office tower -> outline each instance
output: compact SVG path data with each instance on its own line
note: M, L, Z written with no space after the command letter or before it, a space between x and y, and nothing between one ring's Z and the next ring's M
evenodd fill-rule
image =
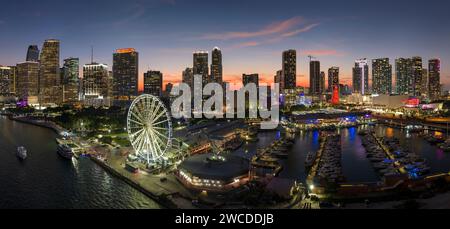
M379 58L381 59L376 59L372 60L372 93L377 94L381 94L390 95L392 92L392 66L389 62L389 58Z
M173 84L171 83L167 83L165 86L165 92L167 96L169 96L171 91L172 91L173 87Z
M243 86L247 85L248 83L252 83L256 84L257 89L259 86L259 75L257 74L243 74L242 76L242 80Z
M425 96L424 97L428 96L428 70L426 69L422 69L422 75L421 92L421 96Z
M321 71L320 74L320 95L324 94L325 92L325 72Z
M440 83L440 60L438 59L430 59L428 65L428 91L429 97L432 101L433 100L439 99L441 93L440 92L441 88Z
M193 53L193 75L202 75L202 81L204 86L208 83L212 82L212 81L209 76L208 61L208 52L204 51L198 51Z
M328 69L328 92L333 92L334 85L339 87L339 67L332 67Z
M39 102L44 105L53 104L60 104L62 101L62 88L61 86L59 61L60 53L60 44L59 40L51 39L45 41L40 56L39 84Z
M283 89L295 89L296 87L296 50L288 50L283 52L282 57L282 70L284 85L283 84Z
M17 75L18 73L17 66L8 66L10 69L10 77L11 81L10 88L10 93L16 95L17 91Z
M215 47L212 52L211 57L212 57L211 70L211 78L212 82L216 82L217 83L222 84L223 78L222 56L221 50L217 47Z
M163 82L163 74L159 71L147 71L144 75L144 93L160 97L162 96Z
M422 87L421 89L422 83L422 59L423 58L415 56L417 57L412 57L411 61L412 67L411 69L412 73L412 95L415 96L419 96L421 95Z
M39 60L39 50L37 45L30 45L28 48L27 52L26 61L31 62L38 62Z
M312 95L319 95L321 94L320 83L320 62L318 61L310 61L310 86L309 93Z
M39 62L24 62L17 64L17 96L21 99L27 100L28 98L33 96L37 97L39 93Z
M97 98L104 98L108 96L108 66L105 64L99 64L94 62L94 63L83 65L83 95L84 99Z
M62 70L63 76L62 82L63 86L63 102L66 103L72 103L78 101L79 99L80 78L79 73L79 58L75 58L71 57L71 58L64 59L64 62Z
M282 70L278 70L276 73L276 75L274 77L274 83L278 83L279 85L279 89L282 94L284 90L284 85L283 72Z
M412 70L412 59L399 58L395 60L395 88L396 88L395 92L400 95L406 95L412 93L412 74L411 76Z
M368 63L367 59L363 58L365 59L360 59L355 61L355 65L353 69L352 83L353 87L353 93L358 93L364 95L368 93L369 93L369 70Z
M115 99L122 100L129 100L138 95L138 79L139 69L138 62L139 64L138 52L133 48L125 48L121 49L117 49L113 55L113 94Z
M191 89L191 91L194 87L194 82L193 69L191 68L186 68L182 73L182 82L188 85Z
M14 70L9 67L0 66L0 96L7 96L11 95L11 90L12 86L10 86L14 83L13 76L14 78L13 73Z

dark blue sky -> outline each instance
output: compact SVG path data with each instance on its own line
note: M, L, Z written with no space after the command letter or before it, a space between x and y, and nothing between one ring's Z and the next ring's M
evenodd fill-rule
M264 79L271 80L276 71L281 68L281 51L291 48L298 50L298 81L302 84L307 85L308 65L307 55L312 54L322 61L322 70L334 65L341 67L341 81L349 82L351 75L351 68L355 59L365 57L369 58L390 57L392 65L397 57L421 56L426 60L436 57L441 58L443 71L442 82L450 84L450 2L443 0L411 1L402 0L392 1L379 0L375 1L271 1L229 0L225 1L155 0L110 0L106 1L94 0L63 1L49 0L2 0L0 19L0 65L10 65L24 60L28 44L36 44L41 45L46 38L56 38L61 40L61 59L71 56L80 57L82 65L90 61L90 46L94 45L96 61L111 65L113 51L118 48L127 47L135 47L140 53L140 69L142 73L150 68L163 71L167 79L175 81L181 79L181 71L186 67L192 65L192 52L199 49L211 51L214 46L220 47L223 51L225 80L239 80L242 73L260 73Z

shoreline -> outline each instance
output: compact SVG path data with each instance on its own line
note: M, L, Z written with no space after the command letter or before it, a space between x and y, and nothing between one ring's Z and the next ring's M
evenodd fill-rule
M102 161L90 155L89 159L94 163L99 166L103 169L109 174L121 180L131 187L140 192L149 198L163 208L170 209L178 209L177 205L172 201L164 196L158 195L146 188L145 188L138 183L130 179L123 175L115 169ZM36 120L31 120L27 118L20 118L14 117L10 115L6 115L9 120L18 122L20 123L32 125L38 127L45 128L54 131L58 136L62 136L60 132L66 131L65 129L52 122L46 121L39 122ZM75 154L74 157L77 158Z

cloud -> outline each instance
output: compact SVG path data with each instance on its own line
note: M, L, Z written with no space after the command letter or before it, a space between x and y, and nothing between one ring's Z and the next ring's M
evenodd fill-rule
M260 37L264 36L277 34L281 33L286 32L296 26L304 22L304 18L298 16L280 22L276 22L272 23L261 29L256 31L235 31L216 34L208 34L201 37L202 39L219 40L241 39L250 38Z
M257 46L262 44L260 42L252 41L248 41L250 42L245 42L239 43L233 46L232 48L237 48L252 47Z
M287 32L281 35L281 37L290 37L303 33L304 33L309 31L320 24L316 23L315 24L311 24L306 26L306 27L298 29L293 31Z
M301 55L322 56L343 56L346 54L344 53L336 50L330 49L323 49L321 50L307 50L301 51Z

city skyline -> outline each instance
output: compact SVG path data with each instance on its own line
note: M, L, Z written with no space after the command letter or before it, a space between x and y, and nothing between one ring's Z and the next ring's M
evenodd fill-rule
M94 46L94 61L112 66L112 54L115 49L133 47L140 53L139 68L140 90L143 89L143 73L150 69L161 71L164 75L164 85L169 82L176 83L181 81L182 71L187 67L192 67L192 53L199 50L209 51L209 64L211 64L211 52L216 45L221 49L223 57L223 80L239 84L243 72L254 72L259 74L262 83L271 83L276 72L282 68L282 52L294 48L297 52L297 85L309 86L309 68L308 55L316 56L324 70L334 66L340 67L340 82L351 85L353 64L356 59L366 58L370 60L380 58L389 58L392 66L397 58L409 58L420 55L427 64L429 59L440 58L442 67L441 80L447 90L449 85L449 75L450 46L445 41L450 35L450 29L438 25L439 20L449 17L443 9L436 7L433 12L434 17L427 17L428 13L424 12L416 18L408 18L407 13L417 11L420 7L405 6L401 8L399 3L390 4L381 22L376 22L377 16L367 10L357 11L368 7L375 11L381 7L373 2L351 7L357 12L348 17L349 10L330 2L328 9L337 9L324 17L311 16L319 9L314 3L305 3L293 10L298 3L288 2L275 6L276 9L288 9L285 14L278 16L262 16L274 9L268 7L269 3L264 1L253 5L251 0L238 7L234 4L210 3L202 5L195 1L191 3L176 1L153 1L144 3L140 1L132 1L125 3L113 1L97 14L90 14L90 21L62 10L70 16L62 17L61 12L52 11L51 1L44 1L44 5L31 2L24 4L5 4L4 8L14 12L15 7L26 7L34 21L17 28L24 23L18 16L7 13L0 17L0 28L6 35L0 39L2 44L6 44L0 57L0 65L9 66L25 61L27 46L37 44L41 50L43 41L52 38L61 40L61 60L70 57L80 57L80 67L90 62L91 46ZM217 12L216 23L206 22L200 31L194 25L200 23L201 17L194 15L187 17L185 21L176 21L167 19L174 13L184 14L195 6L209 16L209 9L220 8L230 13L225 15ZM82 4L71 3L70 7L76 12ZM100 18L110 10L116 9L108 18ZM406 16L399 21L396 12ZM239 25L238 20L245 20L246 26ZM255 8L249 15L245 9ZM68 25L77 29L68 29L61 24ZM92 9L96 6L100 1L92 3ZM150 29L155 32L142 32L146 29ZM17 37L13 42L9 37ZM28 34L34 34L37 36L24 36ZM396 16L396 21L389 20ZM417 26L422 30L418 33ZM150 17L151 12L157 12Z

